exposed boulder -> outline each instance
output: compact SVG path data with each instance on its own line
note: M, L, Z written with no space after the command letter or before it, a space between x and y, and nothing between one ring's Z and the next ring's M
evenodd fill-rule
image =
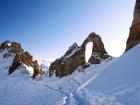
M136 0L136 2L134 10L133 19L132 24L130 28L129 36L126 43L126 51L130 49L135 46L135 45L140 44L140 0Z
M90 66L91 65L86 64L85 58L85 54L86 46L88 42L93 42L92 55L90 59L89 58L89 63L93 64L97 64L101 63L101 61L109 57L109 56L106 51L104 47L103 43L99 35L94 34L96 33L91 33L85 40L81 46L78 46L77 43L74 43L71 47L70 46L68 50L61 58L57 59L52 63L51 64L49 68L49 76L52 76L54 74L59 77L62 77L70 74L74 72L74 70L78 68L80 66L84 69Z
M9 67L9 75L15 71L22 63L29 67L32 67L34 70L33 78L34 78L38 75L41 75L42 74L42 70L37 61L35 60L34 62L32 55L26 51L25 51L22 49L20 44L15 42L7 41L3 42L0 46L0 48L1 50L8 49L8 53L6 53L4 54L4 58L6 58L10 56L10 53L16 54L15 55L12 65Z

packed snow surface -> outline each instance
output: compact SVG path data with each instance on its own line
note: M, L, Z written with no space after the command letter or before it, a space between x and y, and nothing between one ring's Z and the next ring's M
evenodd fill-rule
M47 74L45 74L38 79L32 79L29 73L26 69L29 69L25 65L21 65L16 71L9 76L8 73L8 68L12 63L14 56L7 58L3 58L4 50L0 55L0 105L139 105L140 101L140 83L139 85L140 78L139 73L140 75L140 60L139 62L140 54L140 44L122 55L121 57L111 60L108 59L97 65L92 65L88 68L83 71L78 68L73 74L62 78L58 78L54 76L49 78ZM43 62L42 66L44 71L48 71L48 67Z
M127 52L120 57L114 62L111 65L104 69L104 71L93 81L87 86L88 88L98 92L105 92L113 90L116 90L122 88L128 87L132 87L140 84L140 60L139 62L140 54L140 46L136 46L138 47L135 47L131 50Z

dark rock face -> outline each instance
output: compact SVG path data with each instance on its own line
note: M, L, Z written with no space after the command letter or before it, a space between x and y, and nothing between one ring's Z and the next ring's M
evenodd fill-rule
M15 71L21 64L19 56L16 54L16 55L11 66L9 68L9 75Z
M36 59L34 62L33 60L33 65L32 65L34 69L34 71L33 78L34 78L38 75L42 75L43 74L42 69L39 65Z
M85 48L88 42L93 42L93 46L94 46L92 50L92 52L95 52L106 53L106 51L104 47L104 45L101 39L101 37L93 32L84 40L84 41L82 45L83 48Z
M22 52L24 50L22 49L20 44L15 42L11 42L7 40L8 41L3 42L0 47L0 49L3 49L8 48L6 49L11 48L11 52L16 53Z
M135 46L135 45L140 44L140 0L136 0L136 2L134 10L133 20L132 24L130 28L130 31L129 36L126 43L126 51L130 49Z
M104 45L102 41L100 36L95 34L94 32L92 33L91 33L83 43L81 47L83 47L85 49L88 42L92 42L93 44L92 50L92 54L88 62L92 64L98 64L104 59L108 58L109 56L106 51L104 47Z
M89 58L89 63L93 64L97 64L101 63L101 61L109 57L109 56L106 51L104 47L103 43L99 35L94 34L96 33L91 33L85 40L81 46L78 46L77 43L75 43L70 47L69 48L67 52L60 58L55 60L50 66L49 69L49 74L51 77L54 73L57 76L62 77L70 74L74 72L74 70L78 68L80 66L84 69L90 66L91 65L87 65L85 59L85 54L86 46L88 42L93 42L92 54L90 60Z
M0 49L2 50L7 49L9 49L9 53L6 53L4 56L4 58L8 57L10 53L14 53L15 55L12 65L9 67L9 75L15 71L22 63L28 66L29 66L33 67L34 71L33 77L34 79L37 75L41 75L42 74L42 70L37 61L33 61L33 57L26 51L25 51L22 49L20 44L15 42L6 41L4 42L0 45Z
M59 59L57 59L50 65L49 70L49 75L52 76L54 72L56 76L62 77L70 74L79 66L81 66L85 64L84 51L84 49L80 47L75 43L70 47L69 46L69 50L65 53L65 55Z
M26 52L28 51L23 52L25 53L18 54L20 57L20 59L24 64L28 66L32 66L33 64L32 65L33 61L32 56L28 53L27 55Z

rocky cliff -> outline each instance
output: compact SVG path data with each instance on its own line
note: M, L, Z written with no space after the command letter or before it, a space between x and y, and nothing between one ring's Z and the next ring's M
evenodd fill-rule
M132 24L130 28L129 36L126 43L126 51L130 49L134 46L138 44L140 44L140 0L136 0L136 2L134 10L133 19Z
M0 51L2 51L6 49L7 49L7 53L4 54L3 57L6 58L10 56L12 54L16 55L15 56L12 64L9 68L9 75L15 71L22 63L29 67L32 67L34 70L33 77L34 79L37 75L41 75L42 74L42 70L37 61L35 60L34 62L32 55L26 51L25 51L22 49L20 44L15 42L7 41L3 42L0 46Z
M51 64L49 68L49 75L52 76L52 74L56 73L54 74L57 76L62 77L70 74L79 66L81 66L85 64L85 60L84 49L80 47L75 43L70 47L69 47L68 51L63 55L65 56L60 57L62 58L57 59L52 63Z

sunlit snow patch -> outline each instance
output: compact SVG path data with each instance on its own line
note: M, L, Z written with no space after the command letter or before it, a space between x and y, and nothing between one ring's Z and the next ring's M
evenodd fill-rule
M26 64L22 64L26 67L27 72L30 74L31 77L33 75L34 71L33 67L25 65Z

